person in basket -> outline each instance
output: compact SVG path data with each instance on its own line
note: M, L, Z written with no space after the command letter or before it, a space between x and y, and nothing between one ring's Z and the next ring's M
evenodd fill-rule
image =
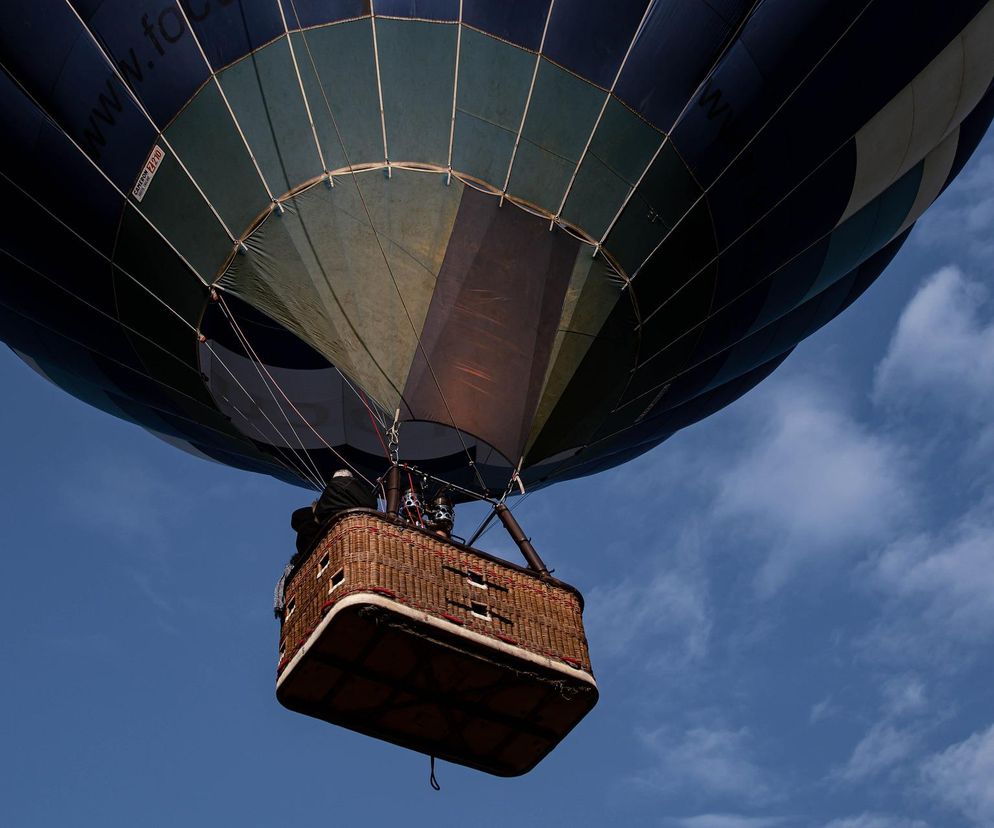
M274 612L278 618L283 610L285 586L293 572L304 560L318 541L329 522L341 512L354 508L377 508L376 497L347 469L340 469L335 472L319 498L306 507L295 510L291 515L291 527L296 533L296 553L288 563L277 585L274 597Z

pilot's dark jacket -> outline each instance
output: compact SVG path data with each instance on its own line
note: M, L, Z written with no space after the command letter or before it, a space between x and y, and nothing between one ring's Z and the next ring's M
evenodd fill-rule
M291 516L291 527L297 532L296 547L300 559L307 555L320 536L322 530L332 518L342 511L352 508L366 508L375 509L377 505L375 497L364 484L352 477L337 477L329 482L318 500L309 506L294 511Z

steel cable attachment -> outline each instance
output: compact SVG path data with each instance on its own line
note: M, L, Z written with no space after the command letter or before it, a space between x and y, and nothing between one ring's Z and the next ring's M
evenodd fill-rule
M399 461L399 437L400 415L400 409L398 408L395 413L394 423L387 429L386 433L388 452L388 456L392 464L396 465Z

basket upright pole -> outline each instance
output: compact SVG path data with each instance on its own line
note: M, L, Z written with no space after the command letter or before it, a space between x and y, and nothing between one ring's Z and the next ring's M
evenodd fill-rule
M401 493L401 475L399 465L393 464L387 473L385 489L386 491L386 513L390 515L395 515L399 512Z
M518 546L530 569L545 577L549 577L549 571L518 523L509 508L504 503L498 503L495 507L495 512L514 541Z

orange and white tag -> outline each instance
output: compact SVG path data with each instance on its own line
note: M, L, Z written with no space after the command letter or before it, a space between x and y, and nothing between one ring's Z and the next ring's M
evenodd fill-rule
M135 186L133 189L132 194L136 201L140 203L143 199L161 163L165 156L165 152L159 145L153 147Z

